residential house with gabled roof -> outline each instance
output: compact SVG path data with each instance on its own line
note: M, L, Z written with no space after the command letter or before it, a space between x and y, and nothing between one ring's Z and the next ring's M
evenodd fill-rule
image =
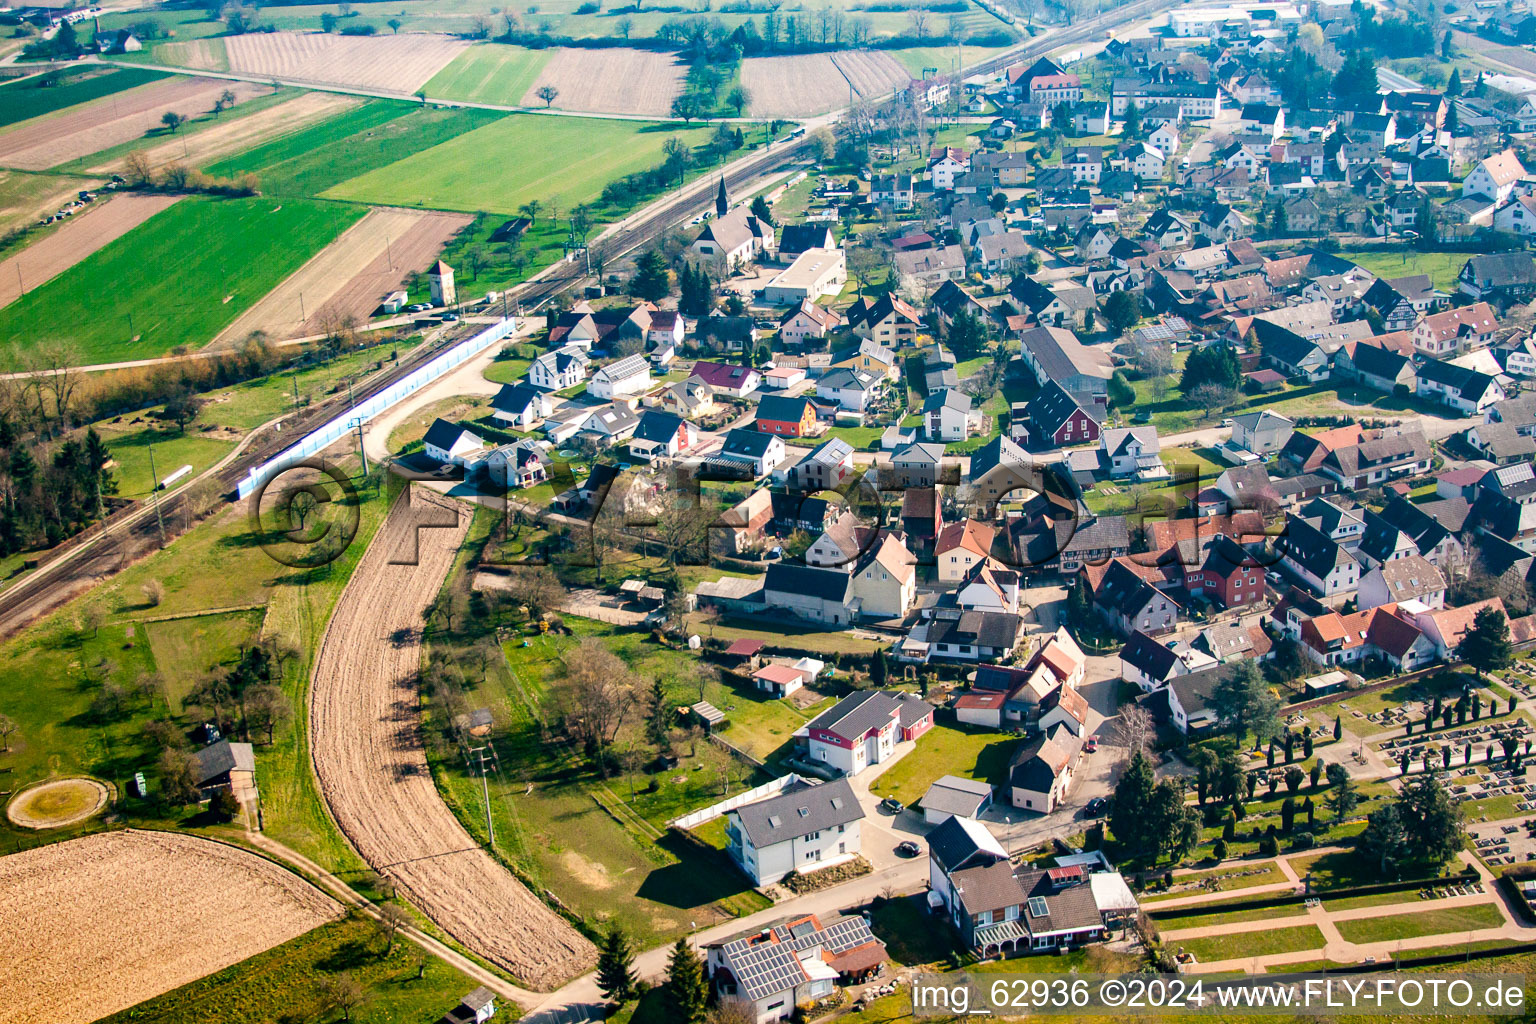
M957 608L936 608L931 616L914 627L898 649L898 656L904 653L921 661L940 660L964 662L991 662L1010 658L1019 641L1023 620L1016 614L981 611L967 611Z
M915 598L915 559L902 540L892 533L882 532L877 543L853 566L849 594L851 611L863 618L877 620L901 619L910 609Z
M1420 554L1415 553L1405 557L1379 563L1362 577L1359 587L1358 606L1362 611L1390 604L1402 604L1414 600L1430 608L1443 608L1445 603L1446 580L1439 570Z
M1020 337L1022 359L1040 385L1054 380L1086 406L1092 408L1107 408L1107 386L1114 369L1107 354L1100 349L1084 346L1072 332L1058 327L1038 326L1023 332Z
M634 353L599 368L588 382L588 394L604 400L620 399L644 393L651 387L650 362L644 354Z
M928 300L928 309L946 326L952 324L955 318L963 311L985 323L994 319L992 312L961 285L953 281L947 281L938 288Z
M891 453L889 467L881 467L880 482L882 489L894 489L908 491L930 488L939 482L939 473L944 451L943 443L914 442L902 446Z
M941 582L954 583L964 579L978 565L991 565L1002 569L1002 564L992 558L992 546L997 534L994 527L974 519L966 519L957 522L946 524L941 530L935 542L934 552L936 560L938 578Z
M483 455L487 448L484 440L459 424L439 417L434 420L424 436L425 455L439 462L467 467Z
M834 490L842 486L845 480L849 479L854 470L853 447L841 438L832 437L822 442L787 471L786 478L791 487L806 494L824 490Z
M755 429L759 432L781 436L800 437L814 433L817 421L815 410L809 399L802 397L792 397L781 395L765 395L759 401L756 414Z
M837 247L832 228L825 223L783 224L779 230L780 235L777 247L777 252L780 259L792 258L812 249L831 249Z
M511 429L526 431L532 430L551 412L552 406L547 393L524 380L514 384L504 384L491 401L491 414L494 419Z
M808 340L824 338L844 322L842 316L835 312L825 308L807 298L780 318L780 338L786 345L804 345Z
M527 379L532 386L547 391L559 391L580 385L585 381L590 361L584 350L576 345L567 345L536 357L529 366Z
M1008 786L1010 804L1015 808L1048 815L1059 806L1069 793L1082 757L1082 738L1062 724L1047 731L1043 730L1033 739L1020 744L1010 759Z
M835 405L842 410L863 413L886 384L887 378L882 375L878 376L867 371L843 367L831 370L820 378L815 385L817 397Z
M1379 658L1397 671L1413 671L1435 660L1435 644L1414 621L1400 613L1395 602L1345 615L1334 610L1302 622L1299 641L1301 652L1318 665L1331 667L1357 663L1368 658Z
M1471 305L1449 309L1423 318L1413 329L1413 342L1416 354L1434 358L1449 357L1459 353L1487 347L1497 329L1497 319L1494 310L1485 302L1478 302Z
M1287 517L1285 530L1274 545L1281 556L1281 564L1292 576L1301 580L1316 594L1325 598L1356 591L1362 570L1359 563L1344 546L1306 518L1293 514Z
M709 462L712 466L727 469L735 467L749 473L752 478L764 476L782 462L785 456L784 441L777 435L749 429L732 428L727 434L718 453L710 457Z
M690 373L691 377L697 378L717 393L733 397L742 397L758 389L761 383L761 376L758 371L749 367L728 363L702 362L695 363Z
M1161 249L1176 249L1187 245L1192 241L1195 230L1193 223L1182 216L1167 209L1160 209L1152 214L1142 228L1143 234L1154 242Z
M1114 428L1103 431L1101 438L1102 462L1108 466L1110 476L1116 478L1132 477L1143 482L1168 479L1171 475L1166 465L1162 462L1160 441L1156 427L1150 426Z
M1338 448L1359 443L1364 437L1363 429L1356 422L1345 426L1308 434L1297 430L1281 450L1281 457L1303 472L1318 471L1326 457Z
M1137 629L1155 635L1171 631L1177 623L1181 605L1119 559L1110 563L1093 595L1092 605L1116 632L1127 637Z
M1536 292L1536 263L1528 252L1508 252L1472 256L1463 266L1458 276L1458 290L1474 300L1495 301L1504 303L1529 300Z
M1234 608L1262 602L1265 597L1265 567L1231 538L1221 537L1213 542L1198 568L1187 568L1185 572L1185 586L1192 596L1208 600L1222 608Z
M1346 489L1358 490L1393 480L1428 472L1431 466L1432 451L1422 432L1416 429L1408 429L1396 434L1367 438L1356 444L1335 448L1324 457L1318 468L1320 473L1336 480Z
M904 288L936 288L946 281L962 281L966 275L966 260L963 248L958 245L946 245L919 250L894 253L892 260L898 280Z
M1506 397L1504 389L1494 377L1467 367L1433 358L1427 358L1417 367L1417 395L1435 401L1464 416L1480 415L1488 408Z
M1486 608L1491 608L1509 617L1501 598L1495 597L1456 607L1416 611L1412 613L1412 620L1433 644L1436 657L1443 660L1453 657L1465 634L1473 625L1478 612Z
M1480 160L1462 181L1462 191L1464 195L1478 195L1502 204L1507 199L1526 172L1512 149L1506 149Z
M1208 237L1218 241L1228 241L1246 237L1251 223L1233 208L1223 203L1211 203L1203 207L1197 221L1197 229Z
M845 313L848 327L859 337L874 340L891 349L906 344L915 343L918 332L923 329L922 313L895 296L889 294L873 300L860 296Z
M1260 455L1269 455L1282 449L1294 431L1294 421L1267 408L1232 417L1231 441L1243 450Z
M829 370L845 369L861 371L883 379L895 379L900 373L900 361L891 348L871 338L862 338L854 345L832 354L829 363Z
M698 442L699 436L697 429L694 425L675 413L652 409L648 409L641 414L639 422L629 440L629 450L634 456L653 461L665 458L673 458L691 449Z
M1121 679L1139 686L1144 693L1152 693L1167 686L1175 677L1215 665L1217 660L1209 654L1171 640L1162 642L1144 631L1138 629L1133 631L1119 654Z
M900 691L867 690L850 693L794 734L805 744L807 759L839 770L852 777L870 765L881 763L891 757L898 743L918 740L933 724L934 708L913 694Z
M795 872L808 872L849 860L861 853L860 823L865 815L846 778L815 785L794 782L774 796L735 808L726 813L727 854L756 885L770 885Z
M1014 418L1009 426L1014 442L1029 439L1040 448L1060 448L1094 443L1100 436L1103 410L1095 405L1092 412L1054 379L1044 383L1034 398L1027 403L1024 416Z
M1424 505L1417 504L1399 495L1393 495L1381 511L1371 513L1369 519L1387 524L1400 530L1412 540L1418 553L1432 565L1447 569L1465 559L1465 550L1457 535L1467 519L1470 509L1465 499L1457 498L1436 503L1436 515L1431 515Z
M1240 620L1214 623L1201 631L1190 646L1209 655L1220 665L1239 660L1269 660L1273 654L1273 641L1260 625L1244 626Z
M922 411L925 437L931 442L944 443L962 441L979 425L977 412L974 408L970 395L957 388L943 388L929 394L925 399Z
M1334 376L1384 394L1395 395L1412 394L1417 388L1417 377L1413 360L1408 356L1369 341L1347 343L1334 357Z
M1087 314L1097 308L1097 298L1091 289L1076 284L1061 282L1046 284L1021 274L1014 277L1007 290L1011 303L1022 312L1034 317L1038 323L1058 329L1069 326L1081 329L1085 326Z
M741 1004L748 1019L756 1024L789 1019L799 1005L823 1002L834 993L837 981L852 983L866 980L885 962L887 955L884 943L874 936L866 919L856 915L830 919L824 924L818 916L793 917L705 946L706 971L720 1004Z

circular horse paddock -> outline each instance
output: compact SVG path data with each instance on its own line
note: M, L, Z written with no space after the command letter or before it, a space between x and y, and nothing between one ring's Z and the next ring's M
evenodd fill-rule
M34 829L58 828L86 820L101 812L106 806L110 795L107 786L93 779L78 777L48 781L34 786L16 795L7 806L7 817L17 826Z

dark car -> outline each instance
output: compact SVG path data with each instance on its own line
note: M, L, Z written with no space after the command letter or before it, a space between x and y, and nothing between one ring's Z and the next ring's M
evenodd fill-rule
M916 857L920 852L920 848L916 842L912 841L905 841L897 845L895 851L900 855L904 857Z
M1101 797L1097 797L1090 800L1085 806L1085 815L1091 817L1096 817L1102 815L1107 809L1107 800Z
M903 804L893 798L883 798L879 804L879 809L884 812L892 815L899 814L905 809Z

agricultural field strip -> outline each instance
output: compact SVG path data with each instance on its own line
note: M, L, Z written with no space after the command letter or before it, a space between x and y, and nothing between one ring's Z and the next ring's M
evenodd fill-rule
M64 77L48 79L41 73L7 83L0 90L0 128L56 112L163 78L165 73L136 68L104 69L87 66L63 72Z
M216 124L182 138L174 138L138 149L155 169L177 161L198 168L228 156L243 152L270 139L293 132L330 118L358 105L361 99L335 93L305 92L247 116L238 116L238 106L232 116ZM92 169L103 174L122 171L125 160L119 159Z
M101 201L71 218L56 231L0 263L0 309L18 299L24 292L43 284L179 200L179 196L122 194Z
M225 89L234 92L237 102L272 91L270 85L197 77L182 77L148 84L114 96L110 96L58 113L25 121L0 133L0 165L26 170L44 170L162 130L161 116L171 110L188 116L209 110Z
M883 94L910 78L901 64L884 51L851 51L834 54L827 53L748 58L741 63L741 81L753 97L747 112L756 117L802 117L820 114L845 105L851 92L864 99Z
M86 1024L267 950L340 916L340 906L305 881L270 861L228 845L177 833L116 830L0 857L0 947L9 953L0 1012L0 1024L47 1020L54 1024Z
M231 36L224 39L229 71L302 82L383 90L408 95L431 79L470 44L447 36L414 34L382 37L354 37L310 33L276 32Z
M560 91L552 104L562 110L586 113L600 112L663 117L670 115L672 102L682 90L687 68L671 54L645 50L616 48L593 51L565 47L555 52L544 65L534 83L522 97L522 106L543 107L546 103L537 95L540 88L551 85Z
M461 226L470 220L465 216L435 215L413 210L373 209L234 321L211 343L215 349L234 347L256 329L280 338L298 337L313 333L327 308L339 315L348 313L365 318L389 290L395 288L412 270L425 269L405 262L410 250L419 248L410 236L423 222L430 229L429 238L443 234L443 221L432 222L434 217L446 218L452 226ZM374 272L366 279L376 283L380 291L359 314L357 295L351 295L349 309L334 305L336 299L360 277L372 269L379 257L385 257L384 273ZM403 246L399 253L400 264L393 268L388 265L397 243Z
M101 177L89 176L74 177L63 175L0 170L0 233L22 227L35 227L40 221L74 200L79 189L96 189L102 182Z
M436 596L468 528L469 515L460 505L419 492L421 505L397 504L365 553L336 606L315 660L310 695L312 755L320 786L338 826L365 861L397 882L402 893L458 942L532 986L552 986L591 967L595 954L591 944L477 845L443 801L434 784L417 728L416 675L420 668L422 609ZM445 513L457 518L455 528L417 529L417 522L443 522Z

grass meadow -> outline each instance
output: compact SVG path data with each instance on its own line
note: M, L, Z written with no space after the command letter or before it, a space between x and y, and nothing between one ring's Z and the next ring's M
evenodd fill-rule
M166 77L169 73L137 69L108 69L81 68L70 69L58 76L44 75L0 86L0 128L62 110L67 107L97 99Z
M74 344L84 364L157 356L181 346L198 349L366 212L345 204L253 197L220 200L191 198L175 204L0 311L0 340L11 342L47 336Z
M468 109L423 108L395 101L375 100L320 123L273 140L205 168L215 176L233 176L249 172L256 174L266 195L315 196L353 178L387 167L507 116L499 112ZM497 162L506 161L506 153L494 155ZM431 205L418 202L407 205Z
M552 54L551 50L536 50L515 46L489 44L468 48L426 84L423 89L429 97L506 105L521 105L523 96L536 80Z
M557 196L561 210L596 200L609 181L662 163L665 140L677 134L695 145L705 140L707 128L600 119L514 114L336 185L322 194L330 198L422 208L516 214L523 203L533 199L547 205Z

